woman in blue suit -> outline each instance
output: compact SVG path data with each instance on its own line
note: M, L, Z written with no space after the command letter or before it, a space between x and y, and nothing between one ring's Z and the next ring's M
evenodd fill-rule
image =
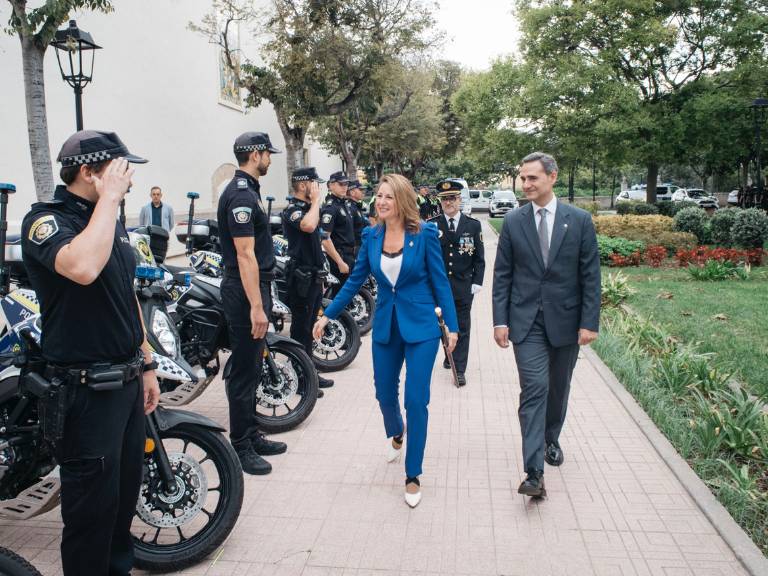
M361 247L350 277L314 327L313 334L316 340L320 338L329 319L335 319L358 291L371 272L378 281L378 293L373 328L373 359L376 396L383 416L386 435L391 439L388 460L393 461L400 456L406 430L399 404L399 384L402 365L406 364L404 403L407 419L407 432L405 501L413 508L421 501L420 480L427 429L431 374L440 340L440 331L435 311L436 304L441 307L449 332L449 345L452 350L457 340L458 324L450 286L444 266L436 225L420 222L415 192L410 182L402 175L385 175L377 190L375 205L379 224L363 230Z

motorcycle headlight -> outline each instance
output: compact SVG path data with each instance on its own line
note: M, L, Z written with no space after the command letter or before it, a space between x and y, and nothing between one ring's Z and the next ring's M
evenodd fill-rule
M172 358L176 357L178 349L178 345L176 333L172 328L172 324L170 318L162 310L156 309L153 312L151 325L152 331L165 353Z

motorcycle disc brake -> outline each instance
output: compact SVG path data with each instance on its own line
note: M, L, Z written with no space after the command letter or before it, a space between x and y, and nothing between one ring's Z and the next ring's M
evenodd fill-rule
M340 352L346 340L346 333L342 324L337 320L330 320L326 326L324 334L320 341L313 344L318 349L324 352Z
M264 407L268 407L285 405L291 397L295 395L298 390L299 384L299 378L292 363L286 360L285 362L274 362L278 370L278 375L277 382L273 380L272 375L266 362L264 362L261 382L256 391L256 395L258 404Z

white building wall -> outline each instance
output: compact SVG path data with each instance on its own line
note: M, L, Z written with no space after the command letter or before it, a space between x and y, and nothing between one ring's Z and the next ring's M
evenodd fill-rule
M85 11L71 14L81 29L88 31L103 49L96 52L94 81L83 90L84 128L116 131L132 152L150 159L148 164L136 166L133 188L126 201L127 216L137 216L141 206L149 201L150 186L159 185L164 191L164 200L174 207L178 218L187 213L187 191L201 193L197 204L202 210L215 208L214 176L229 172L223 165L235 163L231 145L240 133L251 130L268 132L277 148L285 148L272 106L267 103L245 113L219 103L218 48L187 28L189 21L199 22L211 7L211 0L134 0L114 2L115 11L107 15ZM0 97L0 182L15 183L19 192L9 202L9 219L20 220L35 200L27 133L21 55L18 38L0 34L0 75L5 81ZM59 178L55 158L64 140L75 131L74 94L61 78L53 48L48 49L45 60L48 126L55 181ZM275 196L277 206L284 204L289 185L285 169L285 154L273 155L269 173L261 179L264 194ZM323 177L341 168L341 159L329 156L318 145L309 143L309 157ZM259 57L249 30L241 29L240 40L242 51L252 59ZM0 3L0 22L7 23L10 5ZM33 6L43 2L29 2Z

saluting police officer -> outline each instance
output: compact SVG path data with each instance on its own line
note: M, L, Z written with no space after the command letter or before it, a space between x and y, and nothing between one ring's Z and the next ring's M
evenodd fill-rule
M431 221L437 224L446 269L451 286L459 323L459 338L453 353L459 386L467 384L465 374L468 358L471 321L471 308L474 295L481 290L485 268L484 249L480 221L461 214L459 209L461 185L457 182L445 180L437 184L438 196L441 202L443 214L435 217ZM445 368L451 368L446 358L443 364Z
M343 171L332 173L328 181L328 188L331 193L321 211L321 227L325 237L322 242L323 247L328 257L331 273L340 280L333 288L332 298L339 291L346 281L355 263L355 257L354 253L355 241L353 219L347 203L347 190L349 180Z
M289 266L287 271L288 303L291 310L291 320L290 337L303 345L307 353L311 358L313 344L312 329L322 303L323 283L326 276L324 269L324 256L322 252L319 224L322 199L318 184L324 182L318 175L314 167L306 167L292 171L292 196L287 207L282 214L283 231L288 243ZM320 388L328 388L334 385L334 381L318 375ZM317 397L324 396L321 390Z
M154 411L159 399L159 388L134 289L135 256L124 227L116 218L119 204L129 188L134 171L128 163L146 163L145 159L131 155L116 133L87 130L74 133L63 145L57 159L62 165L60 176L66 186L59 186L52 202L34 204L22 223L23 260L39 302L42 321L42 355L47 364L42 374L47 380L61 379L60 394L66 394L68 410L46 415L46 423L52 417L64 419L63 437L55 445L61 480L61 512L64 524L61 548L64 575L128 575L133 564L133 545L130 531L143 474L144 415ZM120 372L122 377L105 390L94 381L99 372Z
M354 254L356 258L362 242L362 230L369 225L368 221L364 213L363 203L364 189L362 185L357 179L348 183L349 211L352 216L355 242Z
M228 323L231 348L231 370L226 385L229 408L231 442L240 460L244 472L257 475L268 474L272 467L262 456L279 454L286 451L285 443L269 441L258 431L255 412L255 393L262 376L262 360L271 307L271 283L275 261L273 245L267 214L261 199L259 177L267 173L271 160L271 154L280 152L271 143L268 134L260 132L246 132L238 137L234 144L234 152L239 168L219 199L217 215L224 270L221 291L225 315Z

